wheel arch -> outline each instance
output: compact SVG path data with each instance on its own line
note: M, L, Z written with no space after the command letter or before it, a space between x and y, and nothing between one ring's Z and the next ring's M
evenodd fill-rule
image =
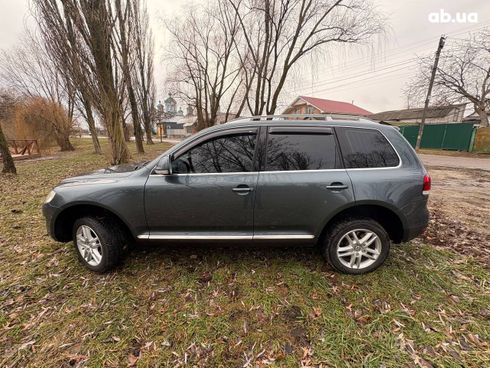
M122 217L114 211L98 203L84 202L79 202L77 203L73 203L61 210L54 219L53 228L54 237L61 242L67 242L72 240L72 231L75 221L80 218L88 216L96 217L111 218L117 223L128 237L134 238L134 234L131 232L130 227Z
M401 243L404 237L406 226L406 221L404 217L395 207L383 202L373 201L362 201L346 207L341 208L336 212L327 217L324 221L318 239L323 239L334 223L350 218L370 218L380 223L387 232L391 240L395 243Z

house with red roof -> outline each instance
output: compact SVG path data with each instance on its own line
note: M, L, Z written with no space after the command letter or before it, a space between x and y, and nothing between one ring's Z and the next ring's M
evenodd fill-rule
M367 116L372 114L371 112L351 103L318 98L315 97L299 96L284 110L283 114L340 114L344 115Z

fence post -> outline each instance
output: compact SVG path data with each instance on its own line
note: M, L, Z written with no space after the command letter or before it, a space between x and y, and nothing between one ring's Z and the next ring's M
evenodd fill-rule
M473 152L475 140L477 129L474 125L473 127L472 132L470 139L469 145L468 148L468 152Z
M444 129L443 136L441 142L441 146L440 148L441 150L444 149L446 135L448 127L448 124L446 124L444 125Z

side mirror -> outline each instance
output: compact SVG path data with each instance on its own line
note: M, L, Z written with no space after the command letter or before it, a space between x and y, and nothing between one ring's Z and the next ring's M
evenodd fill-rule
M154 173L158 175L171 175L172 173L172 168L171 161L169 156L163 156L158 163L154 169Z

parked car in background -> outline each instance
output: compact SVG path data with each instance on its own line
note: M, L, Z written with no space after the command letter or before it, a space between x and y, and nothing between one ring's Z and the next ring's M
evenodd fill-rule
M419 235L428 224L427 200L430 187L430 178L412 148L396 129L360 118L302 115L301 117L287 116L249 118L206 129L178 144L151 162L105 169L92 174L66 179L50 193L43 207L49 233L56 241L67 242L73 240L79 259L90 271L105 272L114 267L122 258L124 245L129 241L207 241L268 243L273 242L303 246L318 244L327 262L335 269L343 273L360 274L374 270L384 262L388 255L391 243L405 242Z

